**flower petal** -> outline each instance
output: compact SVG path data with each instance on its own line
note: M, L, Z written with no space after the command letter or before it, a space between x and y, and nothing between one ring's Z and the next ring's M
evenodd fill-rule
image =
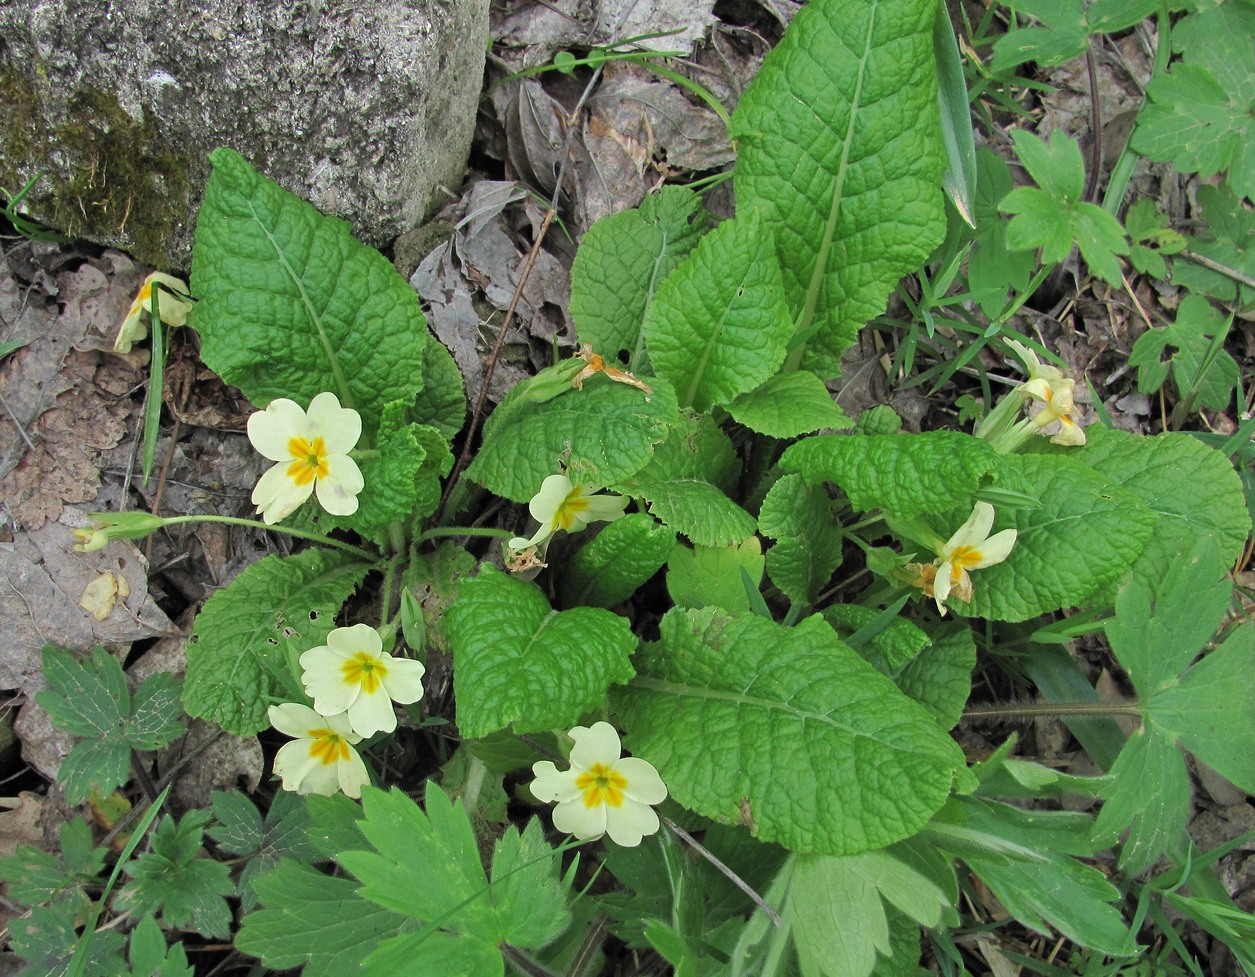
M577 772L573 770L559 771L552 761L540 761L533 764L532 770L536 779L530 785L530 790L537 799L543 802L567 802L579 797L583 793L576 784Z
M343 408L335 394L323 391L314 397L307 412L308 426L310 438L322 436L328 453L332 455L346 454L354 448L361 436L362 424L359 413L351 408Z
M287 465L281 463L273 466L265 472L259 480L251 496L251 501L255 504L265 523L272 525L284 519L308 499L314 488L312 482L300 486L286 474Z
M572 482L565 475L557 474L545 478L538 493L529 501L529 511L532 517L545 526L551 524L563 504L574 488Z
M373 694L361 693L349 707L346 713L350 724L355 733L365 738L380 732L392 733L397 727L397 719L392 701L383 689Z
M614 521L622 516L629 501L628 497L623 496L599 494L588 498L587 507L580 516L587 523L598 521Z
M981 569L1004 561L1012 550L1018 536L1017 529L1006 529L985 540L979 548L981 559L973 564L969 564L968 569Z
M406 658L394 658L390 658L387 664L387 674L383 682L384 690L392 700L403 705L416 702L422 698L424 692L422 681L426 669L420 661Z
M361 685L357 682L346 682L338 660L331 669L310 668L304 660L306 656L302 656L302 663L305 667L302 676L302 682L305 692L313 699L317 712L324 717L336 716L347 711L361 694Z
M668 791L653 765L641 758L625 757L616 762L614 769L626 778L627 784L623 791L628 799L646 805L661 803L668 795Z
M949 595L952 584L952 564L948 561L944 561L938 567L933 583L934 597L939 607L943 606Z
M335 764L340 789L350 798L357 799L361 797L361 787L370 783L369 773L359 753L354 749L350 748L348 759Z
M657 814L649 805L626 800L619 808L606 808L606 831L612 841L623 847L637 847L644 836L654 834L659 830L660 822Z
M273 728L290 737L307 737L310 730L326 727L325 718L306 705L296 703L286 703L269 706L268 717Z
M281 777L284 790L306 793L313 792L324 793L334 793L334 785L330 790L322 791L307 786L312 779L318 780L318 769L325 766L320 759L312 755L311 746L313 739L298 739L284 745L277 751L273 765L274 775Z
M356 463L346 455L328 455L327 460L328 472L326 476L316 480L316 491L318 500L323 509L333 515L347 516L357 511L359 503L357 497L364 487L364 479Z
M377 630L367 624L357 624L350 627L333 629L327 637L327 646L345 660L364 650L377 659L382 652L382 639Z
M572 835L581 840L588 840L600 837L607 831L607 807L601 803L587 808L581 798L558 804L553 811L553 824L558 831Z
M986 538L993 523L995 511L993 506L983 501L977 501L968 519L944 546L943 555L947 556L960 546L978 547Z
M609 766L615 765L621 756L621 743L616 730L608 723L600 721L593 724L592 728L577 726L570 730L570 736L576 741L570 755L571 766L575 770L584 771L599 763Z
M292 457L288 444L293 437L308 437L308 428L306 414L293 400L278 397L268 405L265 410L253 413L249 418L247 424L248 437L255 449L265 457L273 461L289 461Z

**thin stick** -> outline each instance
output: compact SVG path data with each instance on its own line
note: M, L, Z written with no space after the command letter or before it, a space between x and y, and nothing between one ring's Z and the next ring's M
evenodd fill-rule
M1087 175L1082 200L1093 202L1095 196L1103 160L1102 126L1101 111L1099 102L1095 60L1092 42L1086 46L1086 64L1089 87L1092 137L1090 171Z
M781 925L781 918L765 901L762 897L730 868L676 823L663 815L659 815L660 820L679 838L699 853L746 895L770 918L776 927Z

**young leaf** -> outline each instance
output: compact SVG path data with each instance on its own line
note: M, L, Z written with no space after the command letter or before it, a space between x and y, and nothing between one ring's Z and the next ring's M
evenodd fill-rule
M733 419L758 433L777 438L791 438L827 428L838 429L850 427L852 423L817 376L809 371L796 371L776 375L758 387L737 397L727 408Z
M570 726L584 713L601 703L610 684L626 682L635 674L629 659L637 644L626 619L599 608L581 607L555 613L539 589L485 564L476 578L464 581L460 598L445 611L441 624L453 652L457 689L457 722L463 736L475 739L511 725L522 734Z
M669 557L666 584L668 594L677 606L695 609L718 607L733 613L750 611L747 593L742 581L742 571L748 574L752 584L761 585L765 562L758 536L750 536L738 545L719 547L697 546L691 549L678 544Z
M663 379L651 378L652 394L596 376L587 381L582 390L571 389L544 403L510 409L510 395L496 410L506 419L486 425L484 443L466 474L492 492L516 502L528 502L546 477L566 466L573 482L605 486L626 480L649 461L655 444L663 440L678 417L674 391Z
M701 240L694 252L663 282L648 310L643 330L653 370L674 385L679 406L705 412L759 386L780 370L793 329L772 240L752 214L725 222Z
M130 977L193 977L195 971L188 963L185 950L181 942L168 947L164 934L152 916L145 916L131 933L129 944Z
M971 603L951 602L952 611L1002 621L1020 621L1061 608L1075 606L1122 578L1150 539L1158 518L1137 495L1070 455L1015 455L1003 457L998 474L998 487L1037 497L1042 502L1040 508L999 509L995 529L1015 528L1019 534L1007 560L978 571ZM969 510L964 506L953 514L953 525L958 526Z
M235 941L236 948L261 959L268 967L279 970L304 966L303 977L339 977L357 971L364 960L382 941L410 925L404 917L367 901L359 893L357 883L350 879L325 875L308 865L282 858L276 867L259 875L254 884L263 908L246 915Z
M188 669L183 703L189 714L215 721L229 732L247 737L269 726L267 701L279 671L288 668L280 644L285 638L297 641L302 649L316 646L334 628L336 614L370 568L337 550L310 549L290 557L269 556L244 570L227 588L212 595L197 617L188 652Z
M1249 40L1255 33L1255 12L1248 4L1236 3L1202 7L1173 28L1173 48L1184 49L1184 59L1162 74L1155 74L1147 88L1148 103L1142 110L1130 141L1134 150L1156 161L1171 161L1181 173L1198 173L1203 179L1227 170L1229 182L1242 195L1255 201L1255 128L1249 108L1255 101L1255 55Z
M72 905L86 899L83 886L95 882L104 867L105 850L93 846L90 829L81 817L62 823L60 829L61 853L57 855L29 845L20 845L14 854L0 858L0 877L7 885L6 891L9 898L25 906L32 906L69 901Z
M769 491L762 504L759 519L759 531L776 542L767 553L767 571L773 583L796 605L808 606L814 603L820 590L828 581L841 562L842 532L831 511L831 501L825 489L808 487L798 474L782 477Z
M1089 430L1088 444L1073 455L1114 484L1140 498L1158 518L1145 547L1132 566L1133 577L1149 583L1159 579L1203 538L1213 538L1224 563L1236 561L1251 529L1240 479L1224 456L1188 434L1168 433L1150 437L1138 436L1096 425ZM1196 651L1201 639L1192 645Z
M160 910L167 927L192 930L210 938L229 936L232 916L224 897L236 895L226 864L202 856L201 842L204 828L211 816L207 810L193 810L176 823L170 816L164 817L151 836L151 851L139 854L123 868L132 879L119 893L122 903L138 916L151 915Z
M184 728L178 703L179 683L164 672L150 677L132 699L121 667L115 658L99 646L94 650L90 664L68 652L48 645L43 652L43 670L50 689L37 693L36 700L56 725L84 739L68 754L59 772L69 802L76 805L86 800L94 789L106 795L129 780L131 749L156 750L173 740Z
M1129 252L1124 230L1112 215L1097 205L1080 200L1084 185L1084 166L1078 144L1056 128L1048 145L1024 129L1011 133L1019 156L1040 188L1022 187L1012 191L1002 201L999 209L1015 215L1006 229L1006 246L1017 251L1041 247L1043 264L1056 264L1066 259L1075 241L1091 271L1113 285L1121 285L1121 270L1116 256Z
M1170 227L1168 218L1156 210L1155 203L1151 198L1142 198L1129 208L1125 220L1125 225L1131 241L1130 261L1138 271L1157 279L1164 279L1168 277L1163 255L1178 254L1186 245L1186 237Z
M888 435L849 436L827 435L806 439L784 451L779 467L790 472L799 472L810 486L832 481L846 493L855 508L863 512L877 508L902 516L941 512L953 507L955 500L973 494L983 477L999 465L999 455L985 442L959 432L936 431L912 436Z
M638 657L638 679L615 694L632 752L653 762L677 802L717 821L746 824L756 836L800 852L852 854L881 847L916 832L945 801L956 770L965 766L962 752L929 715L845 645L821 618L813 615L791 629L757 616L730 617L716 608L690 612L674 607L661 622L662 643L646 647ZM855 787L875 782L875 792Z
M417 295L382 255L354 240L347 222L327 216L257 173L238 152L220 147L210 155L214 167L198 217L191 281L198 302L193 322L202 339L201 357L227 382L240 387L254 404L263 405L280 396L305 405L322 390L336 392L343 406L358 409L368 436L374 432L385 405L396 400L412 401L423 384L423 349L428 337Z
M1035 266L1033 254L1009 249L1006 243L1007 219L998 211L998 205L1015 186L1009 168L1004 159L982 146L977 152L978 175L975 201L976 231L969 256L968 273L969 288L986 315L992 317L999 315L1006 304L1008 291L1022 292L1027 286Z
M883 309L888 293L901 276L917 268L942 238L945 225L940 179L946 165L940 130L932 36L936 7L930 0L822 0L803 7L740 100L733 117L732 136L740 144L735 179L738 215L756 211L774 237L788 302L803 340L810 338L803 364L825 379L840 373L840 358L863 324Z
M643 330L646 313L660 285L673 269L691 253L708 227L700 196L680 187L666 187L646 197L639 209L628 210L599 220L585 235L571 269L571 310L580 342L589 344L609 361L617 361L621 352L628 353L628 370L646 372Z
M675 532L644 513L631 513L605 526L591 543L585 545L576 553L559 579L559 589L566 606L587 605L597 607L611 607L628 598L665 564L675 545Z

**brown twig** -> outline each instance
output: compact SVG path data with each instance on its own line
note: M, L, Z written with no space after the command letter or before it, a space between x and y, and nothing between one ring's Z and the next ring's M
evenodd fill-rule
M1091 42L1086 48L1086 64L1089 87L1092 137L1090 166L1081 200L1093 202L1096 192L1103 160L1102 125L1101 110L1099 101L1095 59Z

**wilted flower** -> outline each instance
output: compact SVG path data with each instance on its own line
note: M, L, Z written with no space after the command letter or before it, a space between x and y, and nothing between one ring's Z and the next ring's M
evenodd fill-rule
M1084 431L1077 422L1077 412L1073 396L1075 380L1064 377L1060 369L1041 362L1033 351L1017 341L1007 339L1006 343L1023 363L1030 377L1004 396L994 408L975 428L975 436L987 440L998 452L1007 453L1015 450L1034 434L1049 435L1052 442L1065 445L1082 445L1086 443ZM1030 408L1030 417L1021 418L1022 407L1035 403L1039 406ZM1059 431L1051 436L1044 429L1055 422L1059 423Z
M529 502L530 515L540 523L539 529L529 540L518 536L510 541L509 548L515 552L539 544L561 529L571 533L582 531L592 522L616 520L622 516L629 500L623 496L598 494L598 490L588 485L575 486L567 476L559 474L545 477L539 492Z
M268 714L273 728L296 739L279 749L274 762L274 773L281 777L284 789L304 794L314 793L328 795L340 790L352 798L359 798L362 786L370 782L364 762L353 746L362 738L351 730L346 716L323 716L307 706L295 702L269 707Z
M365 484L358 466L348 455L361 435L361 416L350 408L342 408L335 394L325 392L314 396L307 413L293 401L282 398L272 400L265 410L252 414L248 421L248 437L255 448L265 457L278 463L263 474L252 494L252 501L267 524L280 522L316 491L319 503L329 513L342 516L354 513L358 507L357 495Z
M182 326L186 324L188 314L193 306L188 298L189 288L182 280L161 272L154 272L147 276L125 318L115 339L114 350L120 353L130 353L133 344L147 337L149 329L147 319L150 315L154 288L158 289L158 309L162 322L172 326Z
M667 797L667 789L653 766L640 758L622 757L620 739L614 728L606 722L597 722L591 727L576 726L569 733L575 743L570 755L571 769L559 772L551 761L536 762L532 769L537 779L531 784L532 793L541 801L558 802L552 815L555 828L583 840L596 839L607 833L613 842L626 847L637 847L644 836L656 833L661 823L650 805L661 803Z
M302 680L305 690L314 700L316 711L325 716L346 717L353 732L361 737L369 737L378 732L393 732L398 723L392 703L410 704L419 700L423 695L422 679L426 668L416 660L394 657L382 651L382 641L378 631L362 623L351 627L334 629L328 636L326 645L313 648L299 656L303 671Z
M103 549L112 539L135 539L145 537L166 524L167 520L149 513L137 511L115 513L92 513L93 526L74 529L73 533L76 540L75 551L83 553L88 553Z

